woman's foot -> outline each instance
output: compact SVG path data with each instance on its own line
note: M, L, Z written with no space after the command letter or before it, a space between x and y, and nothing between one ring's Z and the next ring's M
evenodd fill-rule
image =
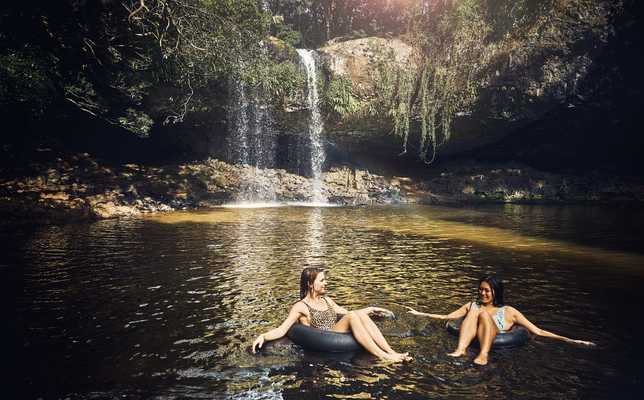
M453 357L460 357L465 355L465 351L456 349L458 350L453 351L455 352L449 353L446 355Z
M401 362L400 358L395 355L387 353L384 354L386 355L380 356L381 360L385 361L394 362Z
M407 353L386 353L386 355L382 357L382 359L387 361L398 362L411 361L412 357Z
M480 365L487 365L488 361L488 356L486 355L479 354L473 361L475 364Z
M391 355L398 356L402 356L410 354L408 352L402 353L396 352L395 350L391 349L390 351L386 351L386 353Z

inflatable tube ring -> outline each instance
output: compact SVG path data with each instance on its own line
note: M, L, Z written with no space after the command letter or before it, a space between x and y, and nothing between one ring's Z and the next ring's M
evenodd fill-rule
M308 350L323 352L331 352L335 353L352 352L362 349L362 347L355 339L351 332L342 333L318 329L298 323L296 323L287 331L287 336L295 343Z
M493 347L499 348L502 347L512 347L522 345L528 341L530 337L528 330L524 326L515 325L510 331L498 333L493 342ZM446 324L447 331L458 336L463 318L455 320L449 320ZM478 344L478 341L475 337L475 343Z

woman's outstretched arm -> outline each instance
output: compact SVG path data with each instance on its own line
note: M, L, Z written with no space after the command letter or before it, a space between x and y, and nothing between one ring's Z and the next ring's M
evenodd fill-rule
M513 307L507 306L506 308L509 312L506 316L506 318L512 321L512 322L523 326L535 335L545 337L547 337L564 341L571 343L579 344L589 346L595 346L595 343L588 341L572 339L565 336L559 335L542 329L538 327L532 323L520 312Z
M472 303L466 303L458 309L448 314L439 314L425 313L417 311L411 307L405 306L409 310L408 312L414 315L421 316L425 316L436 319L448 320L457 319L464 317L467 313L471 304Z
M361 310L368 314L394 314L393 312L385 308L379 307L370 306L360 309ZM334 301L330 298L326 297L329 302L332 306L337 314L346 315L350 311L340 306Z
M279 327L273 329L263 334L261 334L253 341L252 348L253 352L262 347L265 341L269 341L274 340L281 338L286 335L286 334L293 324L304 314L303 310L304 306L299 302L292 306L288 316L282 323Z

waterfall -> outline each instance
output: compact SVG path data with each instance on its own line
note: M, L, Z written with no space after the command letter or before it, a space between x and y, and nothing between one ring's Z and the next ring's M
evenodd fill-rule
M242 82L235 82L231 88L231 103L228 110L228 120L230 123L228 148L229 152L229 160L236 164L245 165L249 164L249 153L248 149L249 141L249 105L247 97L247 90L246 85Z
M243 166L240 189L236 200L243 202L270 202L275 200L275 186L271 179L272 173L265 169L274 167L275 150L276 142L272 116L266 104L262 103L260 94L242 82L231 82L231 102L228 109L228 120L230 124L228 140L229 160L234 163Z
M315 52L311 50L301 49L296 49L305 69L307 77L307 101L310 112L310 117L308 127L308 131L310 144L312 183L312 201L315 203L326 203L327 199L322 195L322 167L325 160L325 155L323 146L321 140L321 134L323 130L323 121L320 112L318 102L317 79L315 59Z

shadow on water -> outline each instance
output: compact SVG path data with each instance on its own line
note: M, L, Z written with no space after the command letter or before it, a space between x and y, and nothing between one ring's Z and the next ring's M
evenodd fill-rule
M2 264L4 275L14 278L2 281L2 292L12 293L17 315L20 382L24 398L151 398L405 398L450 397L608 398L615 393L627 398L642 388L641 358L639 309L643 301L642 255L630 251L637 240L630 227L624 232L613 222L626 218L611 210L588 225L584 208L555 213L532 208L453 209L426 207L222 209L210 212L178 213L136 220L106 221L80 225L39 227L16 234L3 227L0 236L9 246ZM329 269L328 291L338 303L350 309L376 304L393 310L397 319L376 321L394 348L414 355L412 363L382 364L366 353L335 355L310 353L285 342L270 343L260 355L247 351L255 335L279 324L297 299L299 272L306 265L322 265ZM537 338L520 348L494 351L489 366L480 369L472 364L474 353L456 360L445 355L456 345L456 338L446 333L443 323L407 315L404 304L426 311L447 312L474 298L477 279L488 272L502 275L506 284L506 300L540 326L562 334L597 341L599 348L589 349Z

